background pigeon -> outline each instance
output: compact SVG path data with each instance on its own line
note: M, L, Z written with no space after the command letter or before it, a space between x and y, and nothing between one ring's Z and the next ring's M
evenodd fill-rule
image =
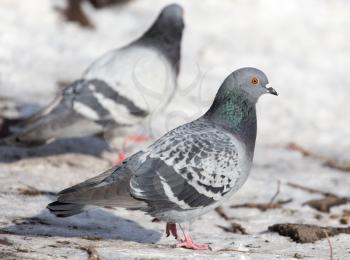
M200 118L170 131L147 148L131 156L120 166L116 166L98 176L60 192L57 201L47 205L51 212L60 217L65 217L80 213L86 205L107 206L115 206L140 209L160 220L167 222L166 233L178 238L175 223L181 223L191 221L212 209L216 207L240 188L246 180L251 169L254 151L256 135L256 114L255 105L259 97L265 93L277 94L273 88L266 88L268 80L264 73L254 68L243 68L235 71L227 77L220 88L210 109ZM194 244L189 234L183 231L184 239L180 240L177 246L195 249L208 249L208 245L198 245Z
M155 110L159 110L170 101L173 96L176 87L179 70L181 40L184 27L182 8L176 4L165 6L151 27L138 39L126 46L109 52L98 59L87 69L81 78L64 89L63 93L48 106L33 116L12 128L12 135L2 140L3 143L10 144L37 145L45 143L50 140L58 138L80 137L104 133L113 129L117 135L125 135L126 129L145 121Z

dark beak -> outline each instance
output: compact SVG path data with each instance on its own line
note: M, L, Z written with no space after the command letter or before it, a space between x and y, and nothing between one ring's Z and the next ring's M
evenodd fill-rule
M275 91L277 90L275 90L271 87L269 87L268 89L267 87L268 93L278 96L278 93Z

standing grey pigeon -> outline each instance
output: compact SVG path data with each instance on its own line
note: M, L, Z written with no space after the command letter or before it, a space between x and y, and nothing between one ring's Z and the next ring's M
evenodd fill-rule
M81 137L102 134L110 130L118 134L118 130L124 133L127 128L143 123L155 110L160 109L162 105L166 105L173 96L176 88L179 69L181 40L184 27L183 16L183 10L177 3L165 7L151 27L138 39L124 47L110 51L95 61L85 72L81 78L65 88L62 94L51 104L38 113L12 128L12 135L4 139L1 143L20 145L33 145L42 144L58 138Z
M264 73L254 68L243 68L235 71L227 77L221 86L210 109L200 118L177 128L169 132L156 141L146 149L135 154L126 159L121 166L116 166L96 177L59 192L58 200L48 205L48 209L58 217L68 217L82 212L87 205L135 208L145 211L157 219L167 222L166 229L167 235L171 234L180 241L177 246L194 249L208 249L208 245L198 245L194 244L189 234L184 231L184 239L178 239L176 228L176 223L189 222L220 205L241 187L248 177L252 165L256 135L256 112L255 105L259 97L264 93L278 94L273 88L267 88L268 80Z

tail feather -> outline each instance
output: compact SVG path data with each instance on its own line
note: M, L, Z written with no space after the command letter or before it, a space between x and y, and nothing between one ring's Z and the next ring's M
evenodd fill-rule
M0 143L2 145L31 146L39 145L44 144L47 140L46 136L39 132L41 129L48 125L49 122L53 120L52 115L58 115L56 107L60 104L61 97L54 100L54 102L49 105L28 118L24 118L12 124L7 127L7 134L2 136ZM61 113L63 110L61 107ZM57 113L53 113L54 110Z
M129 190L130 172L125 165L113 167L105 172L93 178L64 190L59 193L59 196L56 201L48 205L47 207L50 211L52 213L59 217L66 217L81 213L85 209L89 206L112 206L128 208L139 208L145 206L144 202L135 199L130 195Z
M44 144L53 139L61 138L82 137L99 133L103 131L102 127L96 123L82 116L72 109L72 105L69 100L63 100L61 97L56 99L53 103L27 119L23 120L11 128L11 132L12 134L5 138L0 142L3 144L21 146L35 146Z
M111 175L114 171L118 169L121 166L114 166L101 174L95 177L89 179L83 182L68 188L63 190L59 192L59 195L63 195L65 194L72 193L88 189L93 187L100 183L106 178Z
M84 205L82 205L71 203L65 203L57 201L50 203L47 207L50 211L50 212L58 217L67 217L75 215L80 213L84 211Z
M11 118L1 117L0 120L0 138L4 138L9 137L7 136L11 135L11 128L21 123L21 122L26 119L18 118L13 119ZM0 140L1 143L1 139Z

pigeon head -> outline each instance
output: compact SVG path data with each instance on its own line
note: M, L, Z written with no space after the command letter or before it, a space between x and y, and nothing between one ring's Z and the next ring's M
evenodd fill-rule
M156 26L157 24L161 27L164 26L166 30L170 30L171 31L173 30L179 33L181 33L184 28L183 13L183 9L180 5L176 4L170 4L163 8L156 21L155 24Z
M256 132L256 113L255 104L260 96L266 93L277 95L277 92L272 88L267 88L268 80L265 74L260 70L253 68L241 68L231 73L223 82L217 94L211 107L206 113L204 117L217 124L231 131L245 143L251 155L253 153L255 144Z
M156 49L164 54L170 62L174 68L177 75L179 72L179 68L182 36L184 28L183 11L182 7L177 4L172 4L163 8L155 21L152 25L135 44L139 44L145 46L151 47Z
M267 86L269 82L266 75L261 71L255 68L248 67L246 68L242 68L235 71L230 74L225 80L223 84L224 95L231 95L231 94L235 95L240 94L244 96L249 100L256 103L259 97L264 94L268 93L270 94L277 95L277 92L272 88Z
M161 38L165 40L169 40L170 41L176 39L181 39L182 35L183 28L184 30L183 10L181 6L177 4L172 4L164 7L151 27L145 34L144 36L152 38Z

